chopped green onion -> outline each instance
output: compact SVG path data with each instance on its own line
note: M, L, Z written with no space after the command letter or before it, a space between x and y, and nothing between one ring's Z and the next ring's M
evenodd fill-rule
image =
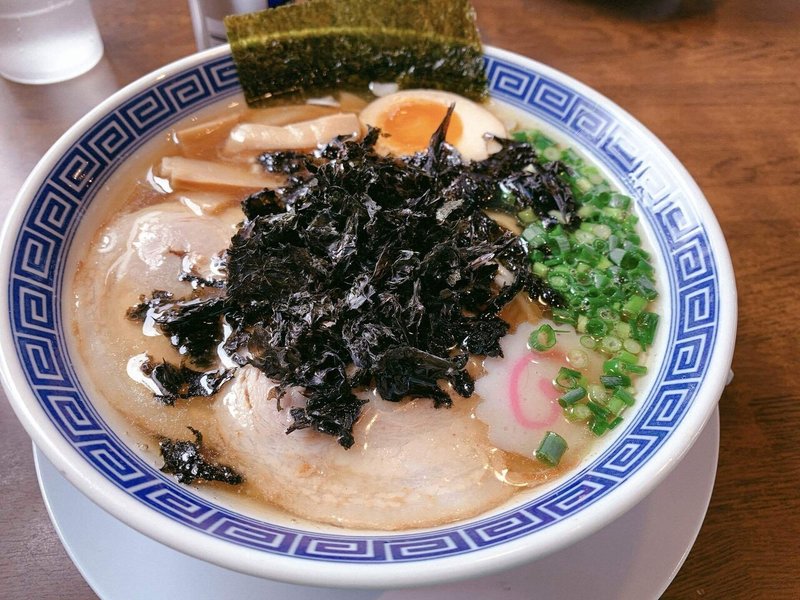
M533 143L536 148L542 150L552 146L556 145L554 141L540 131L535 131L532 136Z
M565 408L563 412L566 419L573 422L580 421L587 421L592 417L592 413L586 404L575 404Z
M608 329L606 322L599 318L593 318L588 320L586 324L586 332L593 336L602 336L607 333Z
M609 425L606 420L594 418L590 423L589 427L591 432L596 436L601 436L609 429Z
M602 404L591 400L586 403L587 406L596 418L607 419L611 414L609 410Z
M589 357L587 353L583 350L579 348L572 348L567 354L567 359L569 363L573 366L578 369L582 369L587 367L589 363Z
M608 422L607 428L608 430L612 430L618 426L623 420L621 416L616 418L609 423Z
M562 407L566 407L575 404L581 400L586 396L586 389L580 385L569 390L562 396L558 399L559 403Z
M647 367L643 365L639 365L631 362L625 362L624 370L629 373L640 375L647 373Z
M626 356L624 351L615 358L605 361L603 365L603 371L605 375L618 375L627 373L640 374L644 374L648 371L645 366L636 364L636 356Z
M619 315L610 307L603 307L597 311L597 317L604 321L616 323L619 319Z
M622 361L618 358L614 358L604 361L603 366L603 373L606 375L617 375L623 373L623 366Z
M612 232L611 228L605 224L599 224L594 227L593 231L594 235L603 240L607 240L611 236Z
M516 141L526 143L532 143L536 144L535 139L536 138L532 138L528 131L517 131L512 133L511 137Z
M626 253L624 249L620 248L613 248L609 253L609 258L611 262L617 265L620 265Z
M528 207L517 213L517 218L522 224L527 225L533 223L536 219L536 215L531 207Z
M528 342L529 347L533 350L540 352L548 350L554 346L556 342L556 334L554 329L548 324L541 324L530 336Z
M623 402L628 406L632 406L635 404L635 400L634 396L623 388L618 388L613 392L613 397L619 398Z
M607 287L610 282L610 278L604 273L596 269L592 271L593 284L595 288L602 289Z
M575 232L575 236L577 241L582 244L589 244L595 239L595 235L589 231L579 230Z
M610 389L618 387L628 387L631 383L631 379L627 375L621 374L615 375L606 375L600 376L600 381L606 388Z
M620 416L625 409L629 406L626 402L614 393L607 401L605 405L607 409L615 418Z
M638 293L647 298L648 301L652 301L656 298L658 294L653 283L646 277L638 277L635 282L638 289Z
M655 332L659 318L657 314L650 312L641 312L636 320L634 339L642 344L643 348L652 344L655 336Z
M624 343L623 348L616 356L617 359L629 365L634 365L638 363L638 357L634 354L631 353L624 349Z
M585 176L589 179L592 184L596 185L600 184L604 182L602 175L597 168L590 166L584 169Z
M548 147L542 152L542 156L547 160L552 162L558 160L560 157L560 153L556 147Z
M574 183L581 191L586 192L590 190L593 184L586 178L580 178Z
M642 350L641 344L633 339L626 339L623 343L624 350L634 355L639 354Z
M620 321L615 324L613 330L614 334L622 340L625 341L630 337L631 329L630 324L624 321Z
M610 411L603 405L599 403L591 400L587 402L587 406L593 414L595 419L598 419L606 421L611 415Z
M561 160L568 164L575 165L582 162L578 154L574 150L570 148L565 148L561 153Z
M529 254L530 261L532 264L537 262L541 262L545 259L545 255L543 251L537 248L530 251Z
M595 384L591 384L589 387L589 398L590 400L601 404L604 403L608 396L608 392L603 385Z
M640 259L635 252L626 251L621 260L619 264L620 267L627 271L631 271L639 265Z
M550 268L542 262L534 262L532 268L533 274L540 278L544 278L547 274Z
M548 274L548 281L551 287L556 290L562 291L567 290L569 286L569 282L567 278L559 274L555 273Z
M625 303L622 308L622 312L623 316L630 318L638 316L645 308L648 302L646 299L638 295L632 295Z
M615 193L612 194L610 199L608 205L612 207L626 209L629 207L631 200L630 198L621 194Z
M569 390L577 387L582 380L582 376L580 372L566 367L561 367L554 381L554 385L558 388L565 390Z
M527 225L520 235L531 247L537 247L543 245L546 241L545 233L544 229L536 223L532 223Z
M614 354L618 352L622 349L622 341L618 338L614 336L605 336L601 341L601 351L605 352L609 354Z
M577 316L572 313L574 312L564 309L553 308L552 311L552 318L556 323L561 324L567 323L574 326L577 322Z
M612 190L597 168L587 164L574 150L561 148L551 139L537 131L517 133L514 138L532 143L539 153L538 163L561 160L571 168L558 175L572 188L580 223L577 228L569 229L558 211L552 210L547 214L554 220L545 226L532 208L523 209L516 215L525 228L521 236L527 242L529 263L533 274L563 296L563 306L551 309L551 318L556 324L570 324L579 335L581 347L566 353L567 365L584 370L589 364L587 350L600 351L606 358L599 380L588 381L580 372L564 367L552 382L563 393L559 399L566 419L585 422L592 432L601 435L621 422L621 413L635 401L631 384L633 378L648 373L639 356L654 342L659 316L647 309L658 296L651 256L642 246L642 240L636 229L638 218L633 212L633 202L630 197ZM549 337L536 331L531 337L530 347L536 350L537 342L547 345ZM512 195L505 186L500 186L501 195Z
M560 235L555 235L551 232L548 240L551 251L555 252L557 249L558 253L563 255L569 251L571 246L569 240L567 236L562 234Z
M598 269L604 270L609 268L612 264L606 256L602 256L596 265ZM596 240L594 245L596 249L600 252L604 252L605 250L601 245L605 243L600 240ZM596 243L598 242L602 242L601 244Z
M566 440L558 434L549 430L543 438L535 454L536 458L552 467L557 466L568 447Z

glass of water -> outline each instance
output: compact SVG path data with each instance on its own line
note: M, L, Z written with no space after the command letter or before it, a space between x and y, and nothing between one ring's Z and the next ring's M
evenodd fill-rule
M42 84L53 83L73 78L91 69L103 56L103 44L88 0L0 0L0 75L12 81L30 84Z

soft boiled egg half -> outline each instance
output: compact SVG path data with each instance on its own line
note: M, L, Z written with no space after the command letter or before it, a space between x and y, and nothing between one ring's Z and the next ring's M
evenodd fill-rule
M375 147L376 152L398 156L409 155L427 148L431 137L441 123L450 105L455 104L446 136L446 141L457 149L464 159L472 161L485 159L493 152L499 149L499 145L491 140L487 133L500 137L507 137L507 132L502 122L484 107L457 94L441 91L416 89L399 91L379 98L365 107L360 114L360 118L364 123L380 129L382 133Z

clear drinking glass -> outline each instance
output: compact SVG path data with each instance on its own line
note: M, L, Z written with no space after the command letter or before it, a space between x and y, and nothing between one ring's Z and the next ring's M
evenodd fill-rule
M91 69L103 56L103 44L88 0L0 0L0 75L12 81L30 84L46 84L71 79Z

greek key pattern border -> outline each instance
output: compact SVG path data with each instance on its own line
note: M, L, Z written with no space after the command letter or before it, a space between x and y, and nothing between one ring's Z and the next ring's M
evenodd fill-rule
M495 546L534 533L575 514L611 492L640 467L659 449L687 412L711 359L718 323L718 278L710 242L684 191L673 185L665 169L639 132L616 120L613 115L577 90L536 71L488 54L485 59L492 96L523 109L577 141L592 157L616 175L637 202L643 222L651 229L667 262L670 301L675 317L668 334L666 359L647 398L624 434L588 467L548 493L504 514L427 533L357 536L310 533L254 520L209 503L148 465L113 434L85 396L69 367L58 295L73 227L96 193L95 183L123 162L129 151L156 134L164 125L238 89L235 68L230 57L213 60L166 78L107 113L64 153L37 192L16 239L8 291L15 348L29 385L41 406L63 437L104 477L154 511L221 540L261 551L323 561L379 563L406 562L453 556Z

